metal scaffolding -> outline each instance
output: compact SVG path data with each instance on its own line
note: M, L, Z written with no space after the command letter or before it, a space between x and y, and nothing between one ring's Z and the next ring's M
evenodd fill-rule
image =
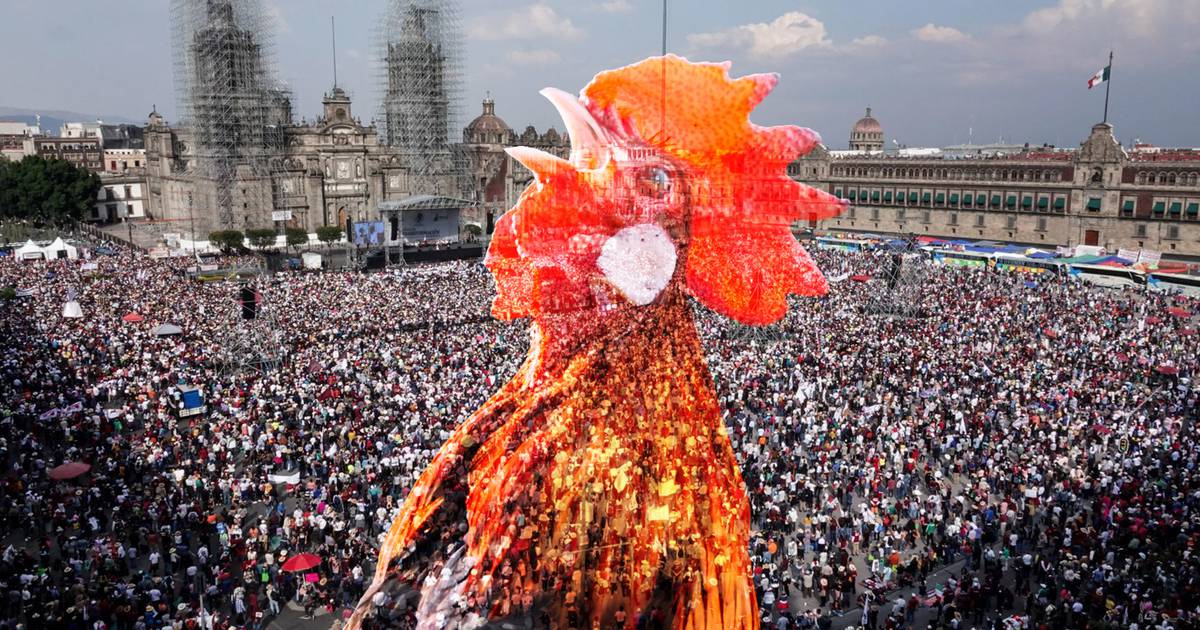
M275 79L270 19L260 0L171 0L176 88L180 111L189 141L185 143L186 174L192 178L196 211L208 228L230 229L270 225L273 206L271 157L280 154L286 141L285 127L291 123L291 96Z
M240 299L229 300L214 317L218 324L216 335L219 340L218 348L212 357L214 365L222 376L235 376L256 372L267 373L279 368L285 359L287 352L286 339L276 316L276 305L266 299L267 288L261 280L238 285L250 287L255 290L255 318L246 320L242 315L245 308ZM260 260L256 259L230 270L228 280L235 280L246 275L254 275L261 279L266 271Z
M892 239L884 249L877 250L875 254L876 266L875 278L867 283L866 299L863 304L863 311L865 315L891 319L916 319L928 317L928 310L923 304L929 293L926 284L929 262L913 235Z
M375 40L380 111L378 117L382 142L399 150L409 168L410 190L417 193L459 196L464 171L463 156L451 149L450 129L461 129L460 108L463 78L460 23L457 3L453 0L390 0L388 12L380 22Z

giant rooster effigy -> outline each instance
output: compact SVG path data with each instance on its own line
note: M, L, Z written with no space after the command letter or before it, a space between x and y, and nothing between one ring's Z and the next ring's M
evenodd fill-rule
M523 146L508 151L536 180L498 222L485 260L498 285L492 314L500 319L531 318L532 347L519 372L455 431L411 490L380 551L375 577L350 620L350 626L384 627L406 607L423 628L474 628L511 618L525 625L591 628L594 624L682 628L754 628L759 622L748 557L749 504L696 331L688 298L745 324L768 324L785 315L788 294L822 295L828 284L790 230L795 222L835 216L844 202L788 179L785 166L820 142L816 132L793 126L759 127L749 122L750 111L776 86L775 74L729 78L729 64L702 64L667 55L599 74L578 97L554 89L543 90L563 118L572 143L569 161Z

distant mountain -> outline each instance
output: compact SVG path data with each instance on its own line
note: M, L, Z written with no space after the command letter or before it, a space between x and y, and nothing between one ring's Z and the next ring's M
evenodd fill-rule
M61 110L40 110L0 106L0 120L19 121L31 125L36 124L37 115L41 114L41 127L44 133L56 135L64 122L94 122L98 119L107 124L143 124L145 119L135 119L118 115L98 115L94 113L83 113Z

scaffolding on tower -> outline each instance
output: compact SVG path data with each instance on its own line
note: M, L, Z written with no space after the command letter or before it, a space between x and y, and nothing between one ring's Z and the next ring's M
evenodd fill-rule
M461 90L464 77L459 5L453 0L389 0L388 10L379 24L375 39L376 78L380 104L377 122L382 143L399 150L408 169L408 190L417 194L437 194L459 197L466 184L465 156L450 137L450 130L461 128Z
M238 229L274 226L274 171L286 146L286 127L292 123L291 94L277 79L274 66L271 16L260 0L171 0L175 84L183 131L185 174L191 185L191 203L197 213L197 229Z

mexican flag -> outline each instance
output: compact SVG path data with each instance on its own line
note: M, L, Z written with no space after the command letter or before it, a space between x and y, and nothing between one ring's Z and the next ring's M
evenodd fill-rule
M1108 80L1110 76L1110 70L1111 66L1105 66L1104 68L1096 72L1088 81L1088 88L1090 89Z

